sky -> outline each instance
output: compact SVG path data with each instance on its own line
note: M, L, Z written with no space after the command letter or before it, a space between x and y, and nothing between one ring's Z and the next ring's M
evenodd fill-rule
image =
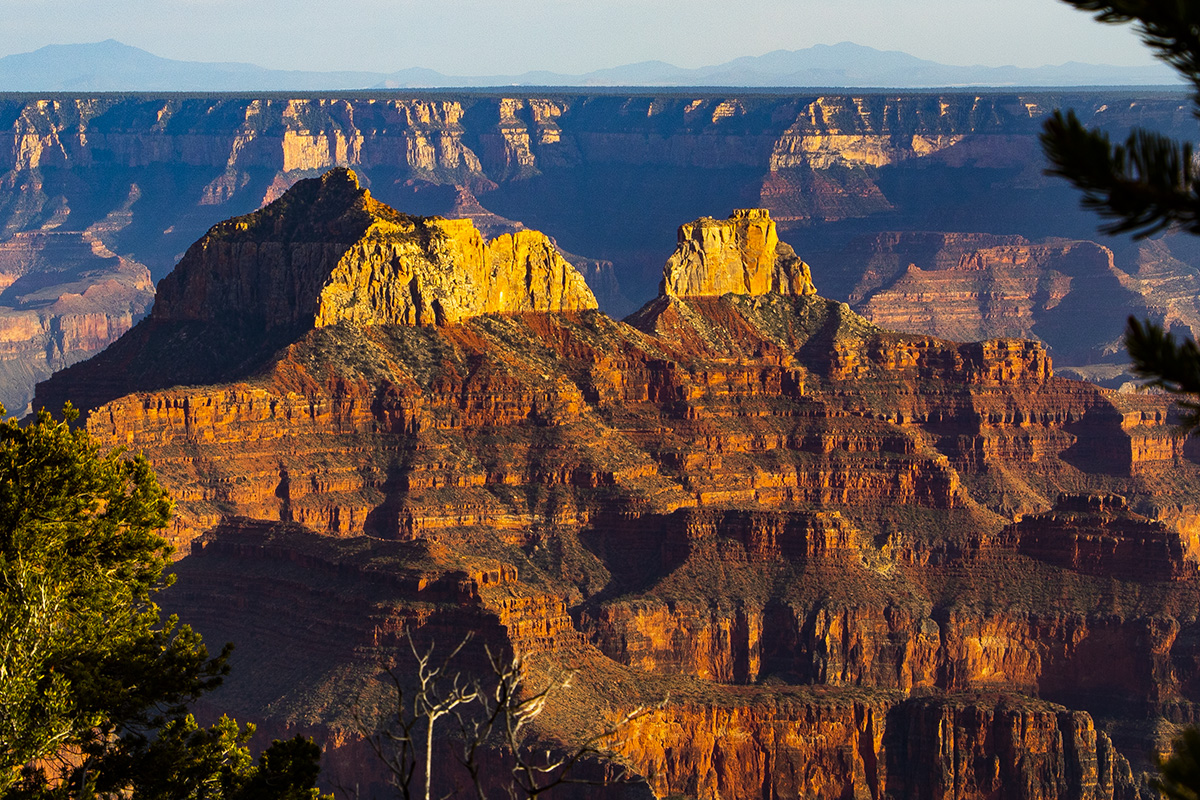
M514 74L539 68L568 74L654 59L691 69L740 57L848 41L884 50L899 50L944 64L1030 67L1074 61L1128 66L1154 63L1128 26L1107 26L1057 0L633 0L0 0L0 55L27 52L44 45L92 42L112 38L167 58L198 61L242 61L278 69L391 71L422 66L452 75Z

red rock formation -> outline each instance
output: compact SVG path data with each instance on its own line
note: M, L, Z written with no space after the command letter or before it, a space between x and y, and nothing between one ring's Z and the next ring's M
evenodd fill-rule
M1125 498L1115 495L1063 495L1050 512L1028 516L1006 529L1000 540L1024 554L1067 569L1098 576L1112 576L1134 581L1194 580L1198 574L1196 562L1190 559L1179 533L1162 522L1152 521L1128 511Z
M89 403L88 429L103 443L145 452L179 502L173 540L204 547L181 562L172 610L192 610L210 639L252 640L253 676L227 690L238 715L324 724L332 741L345 726L344 699L379 655L397 655L400 629L454 642L468 626L533 658L543 671L581 668L576 691L551 710L541 735L569 739L598 717L672 694L621 746L659 793L843 796L850 789L916 797L937 786L962 797L1112 797L1132 785L1100 724L1127 731L1200 717L1200 583L1183 561L1200 469L1171 437L1165 398L1124 396L1056 376L1043 346L1007 338L968 345L885 331L831 300L775 293L659 298L622 324L594 310L466 315L444 324L364 323L354 303L334 304L319 318L322 274L369 274L370 252L349 247L334 258L292 260L294 281L244 280L264 261L189 260L187 284L233 304L259 297L265 320L236 333L257 348L256 362L214 363L208 386L176 387L151 383L229 335L216 312L181 295L105 353L42 384L41 401L104 391L113 400ZM1119 489L1138 510L1175 509L1158 522L1100 523L1099 558L1068 560L1025 533L1058 493ZM354 218L368 203L361 191L330 192L347 207L297 202L314 181L246 224L314 236ZM1086 544L1097 522L1055 512L1056 537ZM1140 772L1154 740L1141 732L1121 745ZM287 298L311 298L303 318ZM379 296L404 288L379 280ZM275 323L288 337L262 336Z
M1117 351L1127 309L1138 307L1127 275L1115 267L1112 250L1087 241L1035 245L1015 238L952 234L884 235L875 239L872 266L854 291L855 309L880 326L960 340L975 340L1000 336L1039 339L1049 344L1060 362L1080 365L1097 363ZM1087 326L1080 325L1080 312L1086 308L1093 317ZM903 264L893 260L896 254L919 260Z
M1012 792L1028 798L1107 798L1136 796L1127 766L1103 733L1096 733L1087 714L1000 697L961 698L938 702L911 701L894 707L886 701L862 699L852 703L819 694L733 707L674 708L636 722L623 752L648 773L656 796L733 797L920 797L985 798Z
M771 293L789 295L816 295L808 265L801 261L790 246L779 241L774 225L766 209L738 209L725 222L704 218L679 227L677 251L670 257L664 270L660 293L669 297L717 296L728 293L759 295Z
M620 317L653 293L664 255L660 233L703 210L755 204L769 210L786 238L818 266L826 295L851 301L850 291L881 288L854 260L844 276L820 261L814 243L854 232L899 226L1017 231L1024 241L1094 235L1090 216L1064 214L1061 194L1041 172L1040 120L1055 103L1042 94L993 93L760 97L472 94L401 98L385 92L351 98L13 97L0 101L0 237L50 230L95 236L112 252L148 265L155 280L166 275L191 243L221 219L252 211L318 170L352 166L377 197L403 210L450 216L457 209L489 229L524 222L550 234L565 248L589 255L588 277L604 310ZM1182 329L1198 322L1190 256L1172 244L1173 255L1121 252L1121 291L1097 293L1115 312L1080 352L1105 351L1129 313L1148 313ZM939 309L926 310L916 290L905 301L912 319L928 319L932 327L915 332L956 337L1030 335L1022 315L1001 324L1013 305L1024 307L1006 276L1000 275L980 288L957 286L959 311L984 315L947 334ZM1093 91L1071 96L1071 104L1111 131L1151 120L1167 133L1190 123L1177 98L1148 96L1131 105ZM1058 334L1097 327L1094 310L1067 297ZM1042 324L1034 333L1055 348L1060 365L1085 366ZM28 350L10 380L29 381L37 353ZM418 186L443 190L441 201L429 202ZM949 275L920 276L939 285Z
M469 220L409 218L372 199L350 170L333 170L318 179L303 182L258 213L219 224L194 246L163 284L151 318L156 322L213 321L218 315L241 319L258 316L266 330L348 322L358 324L446 324L487 313L578 310L597 306L585 283L545 236L529 230L503 235L486 243Z

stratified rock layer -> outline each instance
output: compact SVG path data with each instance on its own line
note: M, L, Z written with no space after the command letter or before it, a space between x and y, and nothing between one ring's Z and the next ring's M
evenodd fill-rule
M1123 497L1112 495L1061 496L1052 511L1027 516L1007 529L1001 538L1022 553L1063 568L1098 576L1110 576L1139 581L1193 580L1198 576L1194 543L1161 521L1152 521L1130 512Z
M728 293L752 295L774 294L793 295L816 295L809 267L797 256L791 246L779 241L774 223L766 209L736 209L726 221L703 218L679 227L677 248L665 266L660 293L670 297L717 296Z
M532 311L564 311L596 308L596 302L585 282L542 233L521 230L486 242L470 220L408 217L371 198L351 170L333 169L320 178L301 182L261 211L217 225L190 249L174 272L162 282L152 318L161 322L260 318L265 329L323 326L346 322L358 324L453 324L481 314Z
M22 415L28 408L36 382L50 376L54 371L92 356L126 332L148 311L154 299L154 288L145 265L112 253L92 234L64 233L51 230L17 234L0 243L0 403L12 414Z
M216 225L187 251L175 271L162 280L151 315L105 357L119 368L100 372L75 387L71 398L46 394L38 404L57 409L66 400L92 407L127 391L212 382L222 377L249 374L305 330L341 324L450 325L484 314L596 309L595 299L583 278L545 235L524 229L486 241L470 221L406 216L373 199L349 169L335 169L318 178L301 181L263 210Z
M608 716L671 697L617 743L659 796L780 797L1128 798L1171 724L1200 720L1200 582L1193 568L1200 468L1175 432L1165 397L1123 395L1055 376L1044 346L1011 338L964 344L880 329L839 303L807 294L731 291L717 295L661 296L621 323L593 309L461 315L458 322L348 316L319 325L325 286L284 282L284 297L306 298L303 315L282 301L232 339L258 348L257 362L211 363L208 385L153 386L196 341L223 335L218 309L190 304L190 291L96 358L42 384L42 400L93 395L86 424L98 441L145 452L179 504L171 536L186 556L166 602L213 640L246 643L221 702L240 717L313 731L354 760L351 698L382 659L405 657L405 631L452 646L468 628L491 648L513 648L544 674L579 668L575 689L557 699L540 723L541 736L569 740ZM305 192L327 193L291 235L293 268L327 258L333 276L354 246L330 245L374 224L389 246L409 246L384 209L370 211L364 194L337 176L305 185L246 226L264 225L262 254ZM236 264L268 262L222 258L188 261L188 283L227 303L242 302ZM1095 514L1051 509L1062 494L1126 497L1124 512L1106 501ZM351 262L382 276L391 260L370 261L370 238ZM391 308L366 292L336 308ZM763 251L721 262L736 274ZM380 278L379 297L406 287ZM543 288L532 290L537 303L559 302Z
M604 311L622 317L655 293L672 230L683 220L735 207L762 207L818 271L825 296L848 301L864 274L864 260L825 258L853 234L934 230L1016 234L1024 241L1095 239L1095 216L1078 210L1069 186L1044 174L1038 136L1044 116L1058 106L1074 107L1090 123L1119 135L1133 123L1185 138L1193 133L1187 102L1173 93L1146 92L1130 103L1127 92L991 92L720 95L674 90L657 94L515 93L509 91L402 95L387 90L353 97L15 96L0 98L0 245L15 236L48 232L94 237L112 253L147 266L156 280L168 274L188 247L217 221L256 210L298 181L335 167L352 167L382 202L419 215L472 216L487 236L523 222L587 259L569 258L586 274ZM1116 340L1127 315L1154 316L1182 330L1200 326L1195 253L1152 241L1140 253L1106 240L1117 252L1117 266L1128 278L1114 295L1106 284L1094 294L1112 314L1099 320L1083 294L1056 307L1066 333L1095 329L1082 351L1102 351ZM956 338L1029 336L1026 301L1026 288L1063 281L1001 274L985 279L916 274L897 296L913 332ZM21 345L9 379L26 396L48 367L36 348ZM1037 330L1062 366L1085 366L1049 331ZM929 292L958 291L942 314ZM908 262L929 273L931 266L918 258Z
M1128 311L1144 302L1134 290L1134 280L1115 266L1113 250L1091 242L1056 242L1036 245L1021 238L957 234L919 234L889 233L872 237L847 250L843 258L858 259L867 266L850 296L856 310L880 326L959 340L972 340L1013 335L1047 342L1058 364L1085 365L1125 359L1121 340Z

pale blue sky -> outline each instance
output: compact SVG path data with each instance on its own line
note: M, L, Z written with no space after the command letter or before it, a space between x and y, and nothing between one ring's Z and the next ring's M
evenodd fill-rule
M30 51L42 45L87 42L113 38L168 58L210 61L244 61L284 69L392 71L418 65L457 75L516 73L536 69L574 73L657 58L684 67L706 66L741 56L848 41L952 64L1037 66L1073 61L1127 65L1150 64L1153 60L1127 27L1104 26L1057 0L493 0L63 0L0 0L0 55Z

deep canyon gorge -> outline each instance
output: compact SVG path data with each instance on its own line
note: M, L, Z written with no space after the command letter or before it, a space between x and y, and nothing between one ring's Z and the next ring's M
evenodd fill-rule
M1175 433L1169 399L1058 377L1046 345L1009 337L964 344L881 328L820 291L821 272L781 239L770 210L750 208L682 224L655 298L621 322L604 313L584 277L545 235L527 230L486 239L472 221L406 216L375 199L349 170L299 182L262 210L218 224L193 244L163 282L151 313L101 354L38 386L35 407L77 402L100 443L145 453L179 504L170 534L183 556L164 603L215 642L236 641L235 671L214 700L268 731L314 733L326 747L325 780L386 791L353 724L357 698L388 655L403 651L407 631L446 643L470 629L492 647L513 649L546 674L578 669L576 682L538 722L545 741L567 742L589 723L647 703L663 703L631 725L616 747L656 797L1132 798L1147 792L1146 774L1178 725L1197 722L1200 626L1195 447Z
M1148 315L1190 335L1198 321L1195 245L1176 235L1145 242L1102 238L1068 186L1045 176L1037 136L1043 118L1056 107L1076 107L1087 121L1120 134L1136 123L1178 135L1192 123L1183 94L1114 89L1103 91L793 95L712 93L504 95L486 92L362 93L330 96L10 95L0 97L0 381L0 400L16 414L27 407L35 381L102 348L148 311L153 292L141 269L157 282L211 225L276 198L294 182L335 166L352 166L377 197L403 212L472 218L487 237L528 227L545 232L589 281L603 310L619 319L653 297L678 224L744 207L767 208L785 240L822 272L821 292L887 327L960 339L1021 335L1045 342L1061 368L1115 387L1125 381L1119 337L1126 314Z
M384 776L355 727L363 689L412 634L447 647L475 630L463 668L479 667L482 646L521 653L538 675L577 673L539 722L540 741L568 743L594 722L660 702L626 729L615 747L643 782L591 790L597 795L717 798L1148 798L1153 761L1182 725L1200 723L1200 449L1179 435L1169 397L1127 391L1120 337L1126 314L1148 315L1186 334L1200 333L1200 249L1185 236L1104 240L1069 188L1044 175L1036 134L1046 112L1067 104L1116 133L1138 123L1175 133L1195 124L1183 95L1110 92L799 96L435 93L340 97L0 97L0 238L0 398L11 411L76 403L101 444L145 453L178 504L169 534L181 557L163 603L216 643L235 641L234 671L212 702L270 734L311 733L325 746L324 782L385 797Z

